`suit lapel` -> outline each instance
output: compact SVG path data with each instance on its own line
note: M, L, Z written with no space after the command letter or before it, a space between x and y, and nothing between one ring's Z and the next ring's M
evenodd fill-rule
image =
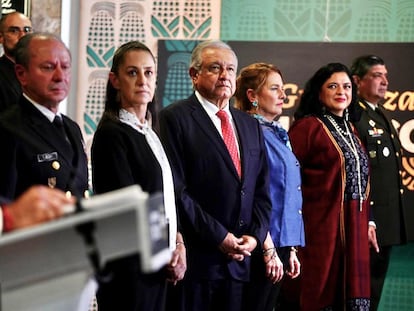
M193 108L192 116L198 125L204 132L207 135L226 164L233 173L236 178L239 179L238 174L233 162L226 146L220 134L217 130L207 113L198 101L195 95L193 95L193 99L191 103ZM243 173L243 167L242 170Z
M81 155L85 152L84 151L85 149L83 143L82 137L78 135L78 129L73 126L73 122L67 117L63 115L62 116L64 121L66 125L66 128L67 134L71 142L74 155L73 166L76 167L79 165L79 161L83 160Z
M237 112L236 114L236 108L230 107L230 111L232 115L238 135L239 142L240 156L242 175L243 177L243 172L247 172L248 161L246 161L245 153L247 149L247 144L246 137L250 137L250 131L246 125L245 122L244 123Z

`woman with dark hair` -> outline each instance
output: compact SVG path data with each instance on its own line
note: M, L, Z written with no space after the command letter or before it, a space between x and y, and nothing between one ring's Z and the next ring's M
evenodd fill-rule
M172 258L166 267L155 273L142 273L140 266L139 256L135 255L109 262L104 269L105 274L109 276L109 280L100 283L97 295L98 307L100 311L111 310L165 310L166 285L168 281L175 283L183 278L186 268L186 253L182 236L177 230L177 223L172 173L166 155L157 135L150 124L154 120L155 110L154 96L156 83L156 70L155 59L149 48L136 40L124 44L115 52L107 86L107 92L104 113L95 133L92 146L92 168L94 189L96 193L102 193L136 184L150 194L163 191L166 215L169 226L170 247Z
M369 207L367 199L369 192L369 177L368 158L348 118L353 118L353 108L356 104L356 90L349 71L345 65L338 63L331 63L320 68L306 84L289 133L293 151L301 164L302 173L303 213L305 227L306 247L298 251L302 266L300 285L300 298L301 310L370 310L369 241L376 247L376 240L368 241L368 221Z
M251 278L247 291L246 300L244 304L245 310L272 311L277 304L278 297L284 275L288 275L292 279L300 275L300 263L296 253L298 246L303 247L305 241L302 214L302 202L300 169L298 161L292 151L286 131L277 120L282 113L282 109L286 96L281 72L274 64L260 63L254 63L246 67L242 68L236 82L236 107L248 113L260 123L264 138L269 169L269 191L272 204L272 208L269 232L259 252L254 252L252 256L252 267Z

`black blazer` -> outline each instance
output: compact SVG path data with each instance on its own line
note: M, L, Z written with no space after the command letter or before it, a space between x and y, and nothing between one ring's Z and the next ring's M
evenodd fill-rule
M371 201L372 215L377 227L377 236L380 246L384 246L397 245L406 242L407 238L413 241L414 237L414 213L412 208L405 203L404 195L402 195L400 190L404 189L400 173L402 170L402 149L398 134L391 122L388 118L383 118L379 113L375 111L365 102L361 101L359 104L362 109L361 119L354 124L369 156L371 173ZM380 107L380 110L384 112L384 108Z
M8 108L8 107L17 103L19 99L22 92L20 83L17 78L15 73L14 66L15 65L10 59L3 55L0 59L0 114Z
M100 125L94 135L91 152L93 181L94 189L95 193L101 193L110 191L136 184L140 185L142 190L151 194L162 191L163 189L161 168L144 135L139 133L130 126L119 121L106 119Z
M0 154L0 195L13 199L33 185L38 184L48 185L50 180L55 180L55 187L64 191L71 191L74 195L83 196L84 191L88 189L88 181L87 160L84 148L82 135L79 126L66 116L62 116L68 137L72 145L73 158L70 158L64 143L50 121L28 100L21 96L19 103L6 111L0 118L0 139L2 147Z
M121 188L131 185L138 184L146 192L152 194L163 190L162 170L155 156L144 135L140 133L128 125L118 120L104 119L99 126L94 135L91 152L94 192L101 193ZM149 274L142 272L140 265L140 256L132 255L127 257L119 258L109 261L105 266L104 271L110 272L112 277L110 281L101 283L97 295L99 305L105 310L157 310L161 308L157 305L164 303L160 300L151 298L159 297L166 284L166 276L163 269Z
M164 108L160 113L160 123L161 137L172 167L176 192L178 215L187 246L188 260L186 278L206 278L212 280L230 276L237 280L247 281L249 277L250 257L241 262L231 261L217 248L229 231L237 236L248 234L256 237L259 245L264 241L269 225L271 205L268 193L268 179L266 153L261 129L257 120L234 108L230 108L238 133L241 154L242 176L240 180L227 149L221 136L194 94L187 99Z

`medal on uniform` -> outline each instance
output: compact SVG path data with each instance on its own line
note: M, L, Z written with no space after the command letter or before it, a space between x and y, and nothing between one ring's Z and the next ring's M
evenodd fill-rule
M390 151L388 147L384 147L382 151L383 155L386 157L388 157L390 155Z
M56 177L49 177L48 180L48 186L51 188L55 188L56 184Z
M375 120L374 122L371 118L369 121L369 125L372 127L374 127L376 125Z
M372 127L373 128L368 130L368 134L372 137L377 137L381 136L384 132L384 130L380 128Z

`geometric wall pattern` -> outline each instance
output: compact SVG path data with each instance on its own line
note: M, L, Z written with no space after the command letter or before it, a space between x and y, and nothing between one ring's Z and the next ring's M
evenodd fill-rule
M220 16L221 1L202 0L192 1L186 0L164 1L133 0L127 1L91 1L81 1L79 57L79 68L77 108L77 119L83 131L88 148L92 140L93 134L103 112L106 87L107 80L113 54L117 47L126 42L133 40L138 40L144 42L157 56L157 40L162 39L197 39L204 40L212 38L219 38ZM187 63L180 63L180 56L170 60L173 65L167 77L169 97L172 101L182 97L183 93L176 90L177 84L184 84L191 87L187 77L181 76L179 68L188 67Z
M390 263L385 281L380 304L379 311L391 311L395 310L402 311L409 311L413 310L414 302L414 243L402 246L394 247L392 253Z
M219 38L225 41L234 41L347 42L414 42L414 1L408 0L262 0L258 2L249 0L180 0L158 1L147 0L113 1L103 1L85 0L81 2L80 23L80 75L78 83L77 120L81 125L87 139L95 130L103 109L103 102L108 70L113 53L120 44L132 40L139 40L147 44L157 54L157 43L159 39L176 39L180 41L166 47L178 51L167 60L170 67L165 77L164 98L159 99L163 106L188 95L191 90L191 84L184 70L188 65L186 53L191 53L191 43L185 46L182 40L202 40L210 38Z
M247 0L222 0L221 30L220 37L224 40L275 41L309 41L318 42L322 41L343 42L414 42L414 1L410 0L289 0L282 1L262 0L258 6L258 2Z
M191 52L198 41L168 40L170 41L164 41L164 45L162 45L168 52L167 67L167 71L165 75L165 83L159 83L158 93L163 94L162 105L164 107L177 100L188 97L192 91L192 84L188 74L188 68ZM164 86L164 90L160 88Z

